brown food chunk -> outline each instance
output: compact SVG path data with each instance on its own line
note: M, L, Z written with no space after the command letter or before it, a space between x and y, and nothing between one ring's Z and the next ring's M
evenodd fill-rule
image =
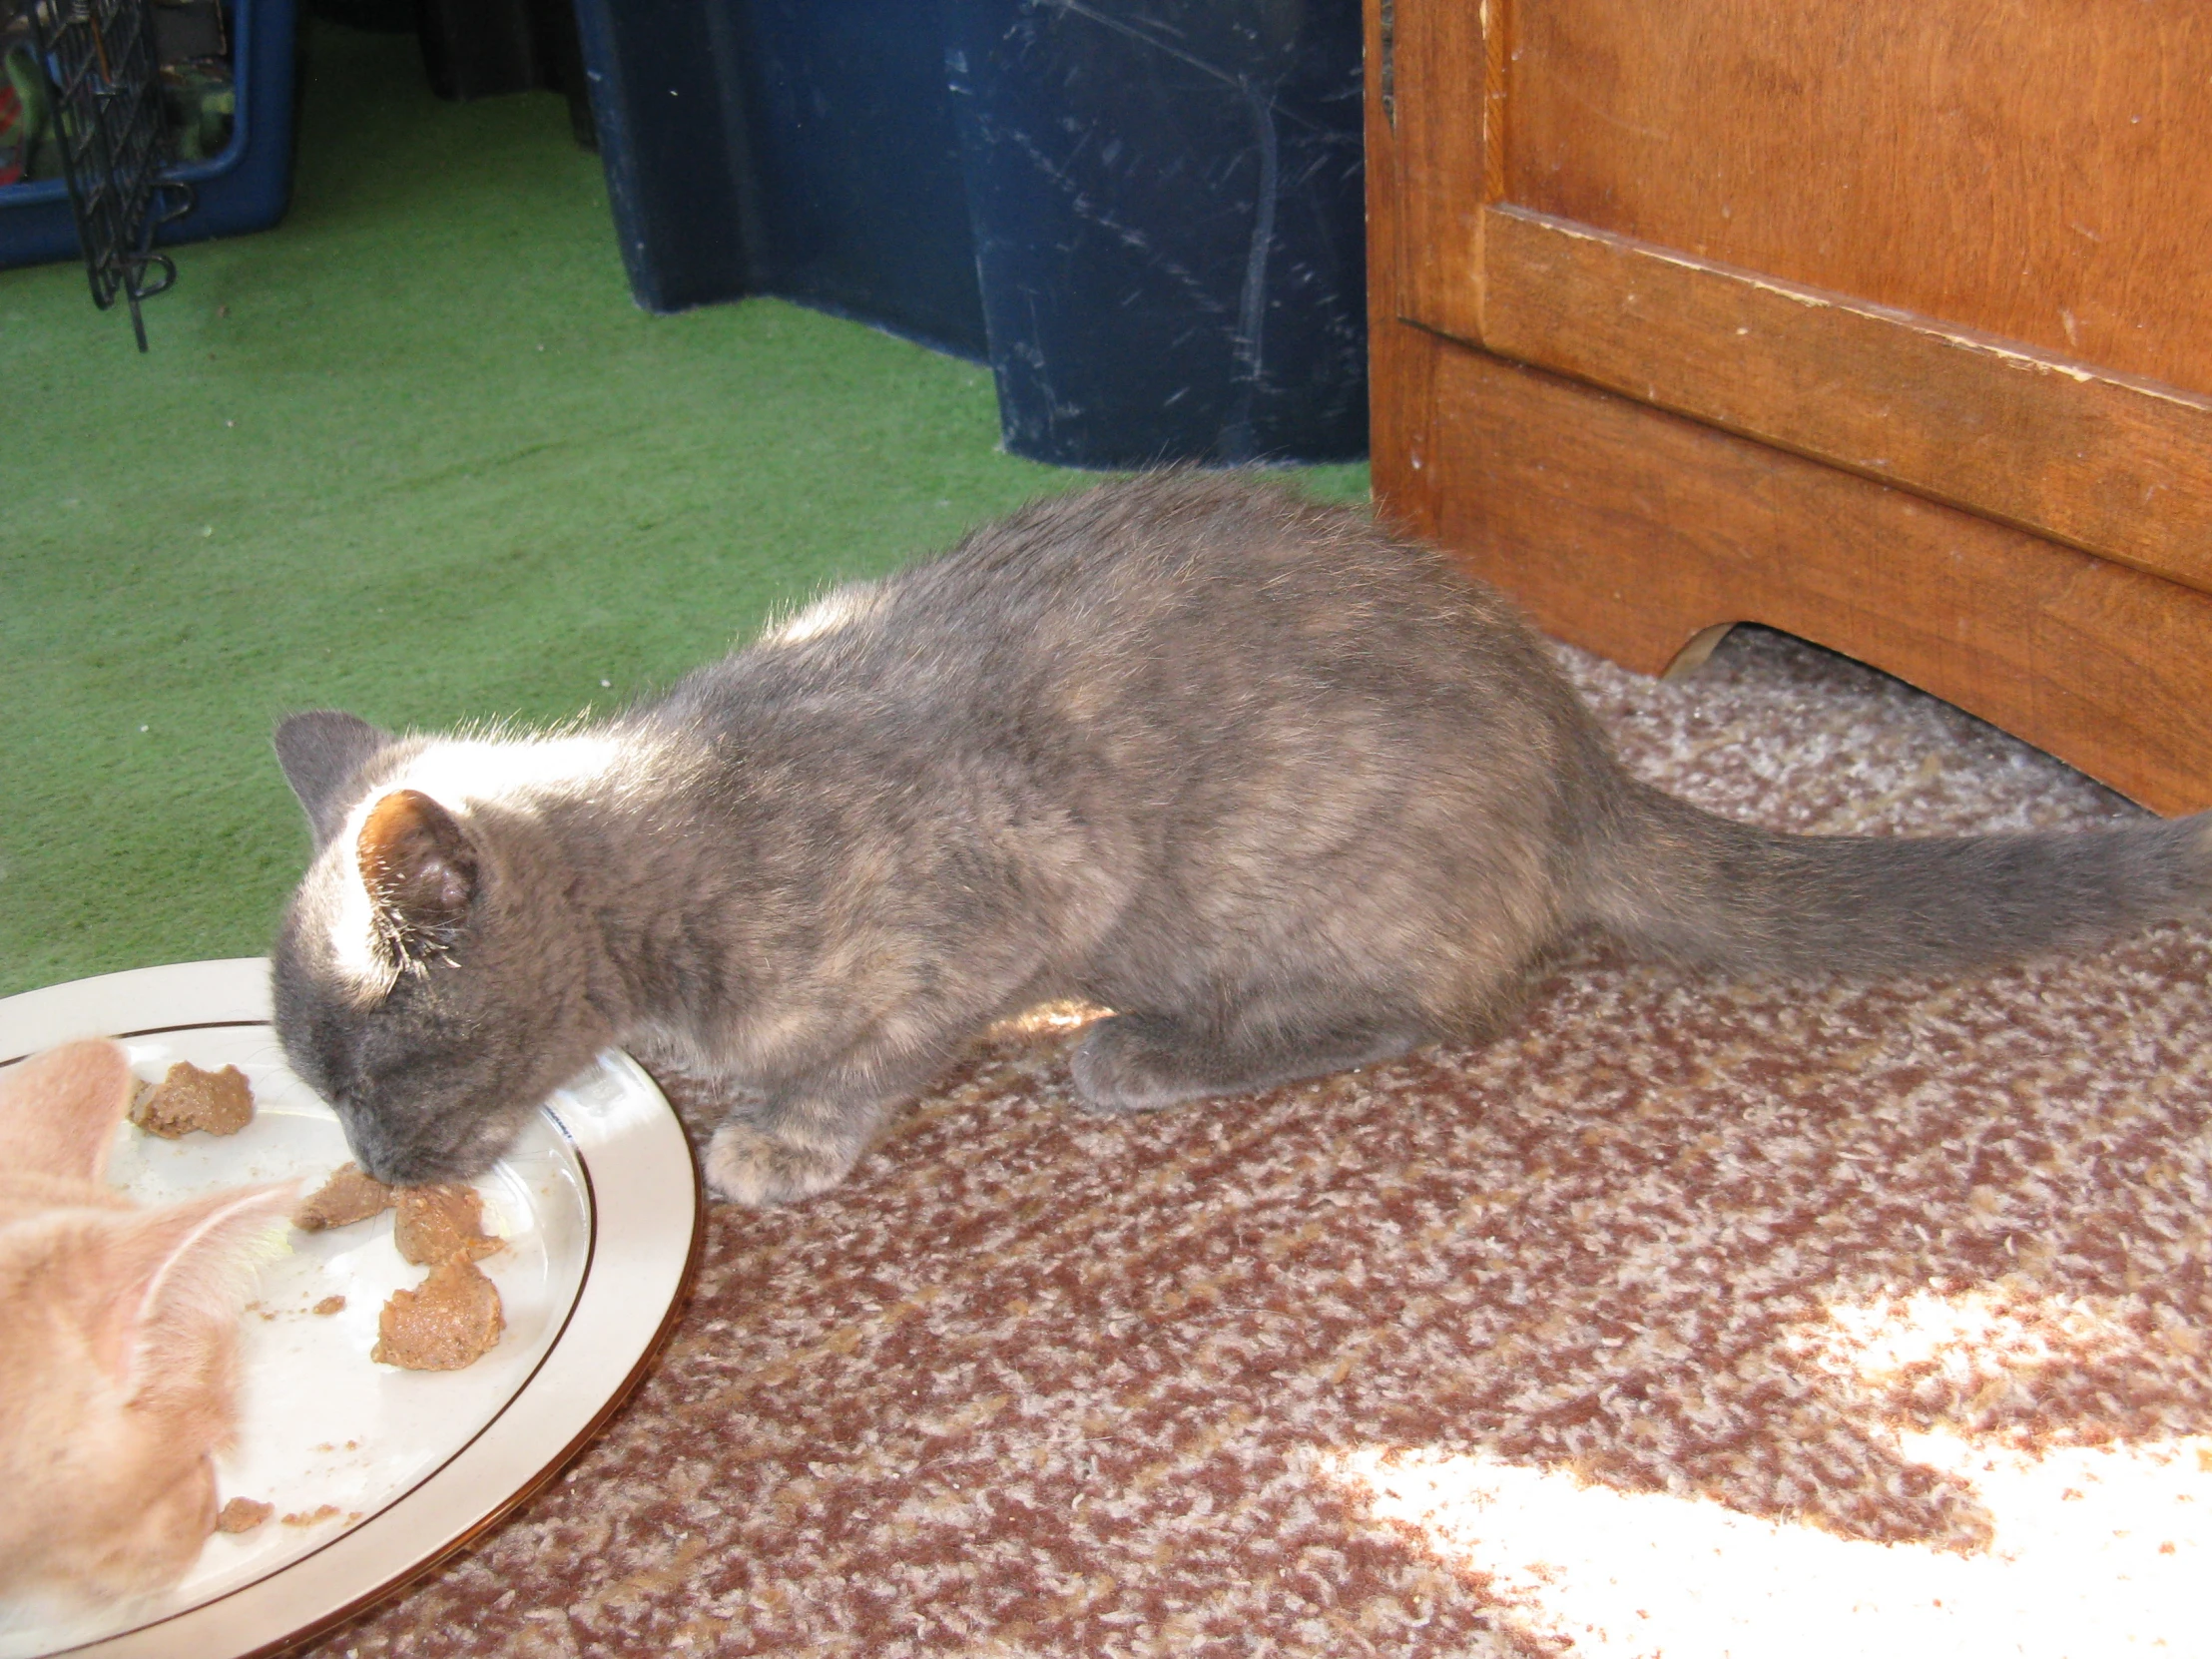
M321 1188L301 1202L292 1217L293 1226L308 1233L369 1219L394 1204L394 1190L368 1176L350 1161L334 1171Z
M324 1317L332 1316L342 1311L346 1305L346 1298L342 1295L333 1295L316 1302L311 1311L314 1315Z
M274 1504L236 1495L222 1507L217 1520L217 1531L234 1534L250 1531L267 1521L274 1512Z
M162 1082L140 1092L129 1112L130 1121L149 1132L172 1140L196 1129L219 1135L235 1134L253 1119L254 1107L249 1081L236 1066L226 1066L221 1072L209 1072L181 1060L170 1067Z
M432 1271L420 1288L396 1291L379 1314L379 1339L370 1355L373 1361L419 1371L448 1371L466 1368L497 1344L505 1326L498 1291L465 1249L457 1251Z
M482 1232L482 1196L471 1186L459 1184L395 1189L394 1243L403 1259L418 1266L445 1262L457 1251L465 1251L473 1261L500 1251L503 1242Z

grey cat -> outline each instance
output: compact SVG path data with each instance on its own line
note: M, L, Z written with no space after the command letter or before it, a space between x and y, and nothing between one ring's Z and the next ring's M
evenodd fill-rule
M534 1104L611 1042L706 1085L728 1109L705 1162L714 1189L751 1205L799 1199L838 1182L898 1105L922 1091L985 1023L1045 999L1075 996L1111 1007L1073 1059L1082 1101L1105 1114L1259 1090L1440 1043L1476 1044L1511 1022L1534 970L1585 928L1667 957L1745 971L1951 971L2212 907L2212 815L2091 834L1933 839L1788 837L1704 814L1626 776L1539 640L1499 596L1361 515L1240 478L1165 472L1039 503L882 582L844 588L642 708L550 736L394 737L330 711L285 720L276 747L318 842L274 949L276 1024L294 1069L335 1105L362 1166L393 1183L467 1177L496 1157Z

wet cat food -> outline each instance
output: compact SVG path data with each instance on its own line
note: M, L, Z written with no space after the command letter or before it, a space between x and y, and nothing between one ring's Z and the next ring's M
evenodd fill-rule
M293 1214L293 1225L302 1231L313 1232L366 1220L392 1206L395 1190L369 1177L350 1161L337 1169L317 1191L302 1201Z
M224 1504L217 1518L216 1530L232 1535L255 1529L268 1520L275 1510L273 1504L241 1496L235 1496Z
M475 1188L463 1184L395 1189L394 1243L403 1259L418 1266L444 1262L457 1251L465 1251L472 1261L501 1250L502 1240L485 1234L482 1228L482 1197Z
M196 1129L218 1135L235 1134L253 1119L254 1105L249 1081L235 1065L218 1072L206 1071L182 1060L172 1065L161 1083L141 1091L130 1110L129 1120L150 1133L172 1140Z
M387 1208L395 1209L393 1243L404 1261L434 1268L421 1287L395 1292L382 1309L372 1360L412 1370L443 1371L464 1369L497 1343L505 1326L497 1288L475 1268L474 1262L503 1248L503 1241L484 1232L481 1194L466 1183L405 1189L386 1186L348 1162L296 1208L292 1219L295 1227L310 1232L366 1221ZM315 1305L315 1314L334 1314L344 1307L344 1298L332 1296Z
M459 1249L433 1270L419 1288L394 1292L379 1316L379 1338L370 1358L377 1362L415 1371L452 1371L466 1368L497 1344L505 1326L499 1293L465 1249Z

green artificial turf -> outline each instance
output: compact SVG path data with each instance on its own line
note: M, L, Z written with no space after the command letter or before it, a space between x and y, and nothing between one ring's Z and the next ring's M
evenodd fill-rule
M334 704L395 728L501 716L542 722L625 701L721 651L770 611L838 578L882 571L1027 497L1079 478L1001 454L988 372L847 322L768 299L654 318L634 308L618 260L598 161L570 142L563 105L548 93L445 106L428 96L411 39L320 28L311 38L292 211L272 233L178 249L179 285L146 306L152 354L136 354L126 317L94 311L75 267L0 273L0 343L10 420L0 488L0 993L135 965L260 952L307 850L303 825L270 755L269 730L284 712ZM1365 496L1364 466L1309 472L1320 493Z

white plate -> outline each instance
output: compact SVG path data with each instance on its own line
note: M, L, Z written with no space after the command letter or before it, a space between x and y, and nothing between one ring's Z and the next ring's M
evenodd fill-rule
M654 1083L628 1056L610 1049L589 1072L556 1091L507 1156L475 1184L485 1196L486 1226L508 1245L481 1265L500 1290L507 1326L500 1344L465 1372L415 1375L369 1362L380 1307L392 1290L424 1278L391 1248L389 1217L316 1235L291 1234L293 1254L266 1268L243 1328L240 1443L218 1462L219 1492L273 1502L277 1515L248 1534L214 1536L186 1580L160 1597L64 1621L26 1607L0 1610L0 1659L64 1652L111 1659L231 1659L298 1640L371 1602L478 1534L539 1486L581 1448L638 1380L674 1315L700 1232L699 1191L685 1134ZM173 1059L244 1069L257 1097L256 1121L238 1135L162 1141L123 1126L109 1179L145 1204L228 1186L303 1177L311 1184L349 1157L333 1113L287 1069L271 1028L267 962L242 959L150 967L0 999L0 1065L79 1035L121 1036L139 1076L157 1080ZM333 1295L346 1298L338 1314L318 1317L311 1307Z

